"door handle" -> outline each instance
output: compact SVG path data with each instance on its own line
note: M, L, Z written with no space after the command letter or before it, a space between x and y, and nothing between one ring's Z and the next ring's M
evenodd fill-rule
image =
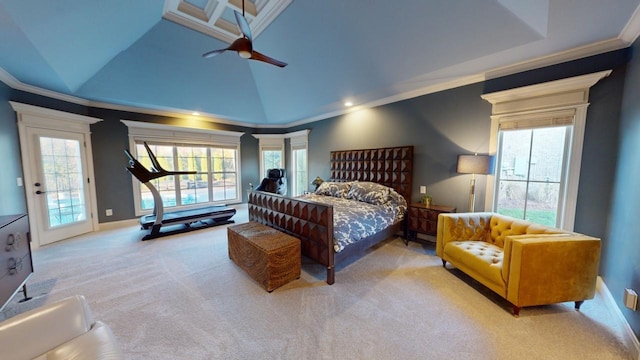
M46 192L44 191L37 190L35 193L39 195L42 194L44 194Z
M37 182L33 185L39 187L41 184L38 182Z

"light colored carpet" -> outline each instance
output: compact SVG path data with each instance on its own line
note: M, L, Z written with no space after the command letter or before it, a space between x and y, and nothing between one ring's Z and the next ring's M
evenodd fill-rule
M27 285L32 301L20 303L21 294L17 294L0 316L1 320L43 304L76 294L84 294L89 301L96 318L110 325L129 359L546 359L631 359L622 342L623 327L609 320L616 317L606 307L601 294L584 304L578 313L571 303L522 309L519 319L510 314L510 305L457 270L443 268L430 245L411 243L406 247L400 238L386 241L338 269L335 284L330 286L324 282L325 270L305 259L301 278L269 293L228 259L225 226L143 242L139 240L144 233L134 226L90 234L50 245L34 251L35 272ZM235 217L236 223L247 221L246 206Z

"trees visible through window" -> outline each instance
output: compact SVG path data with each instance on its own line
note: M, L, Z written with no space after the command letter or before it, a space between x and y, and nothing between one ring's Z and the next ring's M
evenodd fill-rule
M159 190L165 208L200 204L224 202L238 199L239 189L237 174L237 149L221 147L198 145L191 145L157 144L147 143L164 169L172 171L195 171L195 174L171 175L152 180L152 184ZM146 186L140 183L140 208L144 211L154 209L153 196ZM137 158L146 168L151 168L151 161L142 143L136 143Z
M561 213L563 208L565 174L567 170L567 151L570 139L571 126L555 126L526 129L500 131L499 166L497 173L497 186L495 206L497 212L503 214L554 227L559 226Z
M262 153L263 175L266 177L269 169L280 168L284 168L283 163L283 149L279 148L275 149L263 148Z

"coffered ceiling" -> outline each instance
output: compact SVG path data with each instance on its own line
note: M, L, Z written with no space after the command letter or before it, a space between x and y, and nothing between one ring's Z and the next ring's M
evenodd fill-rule
M239 35L232 10L242 10L241 0L111 0L107 1L67 0L0 0L0 80L14 88L86 105L188 117L197 110L204 119L261 127L283 127L321 119L351 111L343 105L348 100L357 108L375 106L453 87L629 46L636 39L640 29L637 13L640 0L401 0L321 0L247 0L244 10L254 36L253 45L256 50L289 64L284 68L240 58L232 51L207 59L201 57L204 52L227 47Z
M163 18L173 21L192 29L214 37L228 43L232 42L241 35L234 16L234 11L242 12L250 25L253 37L258 37L261 32L290 4L292 0L257 0L253 1L231 0L165 0Z

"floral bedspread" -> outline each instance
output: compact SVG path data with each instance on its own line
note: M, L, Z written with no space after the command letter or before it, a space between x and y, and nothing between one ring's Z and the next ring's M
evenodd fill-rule
M334 251L339 252L349 245L374 234L379 232L384 229L403 219L406 207L398 206L390 204L376 205L345 198L313 194L302 195L302 199L328 204L333 206L334 228Z

